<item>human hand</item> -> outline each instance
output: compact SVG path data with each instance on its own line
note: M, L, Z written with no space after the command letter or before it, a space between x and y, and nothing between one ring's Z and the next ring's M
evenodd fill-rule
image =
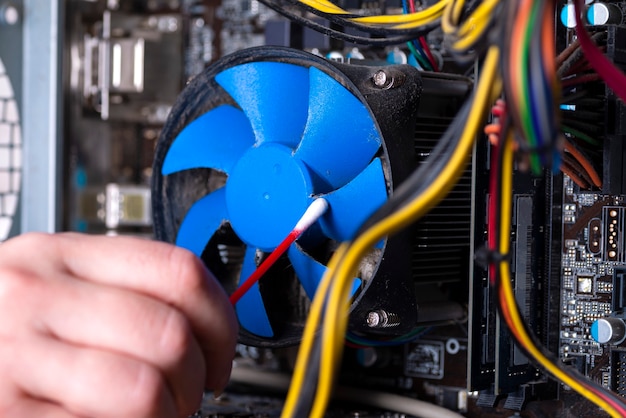
M0 417L184 417L198 410L204 388L220 391L228 382L238 330L235 315L223 290L199 259L187 251L167 244L137 238L93 236L74 234L24 234L0 245Z

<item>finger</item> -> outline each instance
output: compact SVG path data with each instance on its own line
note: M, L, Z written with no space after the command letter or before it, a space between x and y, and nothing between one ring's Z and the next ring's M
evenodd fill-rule
M229 376L237 335L238 325L232 308L222 288L197 257L185 250L164 243L129 237L108 237L73 234L27 234L4 244L0 257L10 260L12 256L17 257L24 253L29 254L36 247L41 254L38 258L42 262L32 268L40 268L43 274L54 269L64 269L70 273L89 281L126 288L159 299L176 307L189 319L194 333L200 342L206 362L207 376L206 388L219 389L225 387ZM45 260L59 260L57 265L46 265Z
M77 415L73 414L56 404L46 401L24 397L23 399L19 399L11 409L7 411L2 411L4 416L15 418L30 418L34 417L41 418L81 418Z
M59 404L70 412L80 416L96 416L106 418L131 417L176 417L175 403L160 374L154 367L123 355L87 348L74 346L41 336L32 336L29 341L23 341L19 352L14 353L14 358L10 370L10 377L22 391L33 398L42 399ZM32 367L33 362L37 363L36 367Z
M55 337L77 345L118 352L148 362L164 373L169 387L175 398L179 412L189 415L195 411L201 402L205 379L204 359L200 347L192 333L186 318L175 308L143 295L122 289L76 280L63 280L50 283L49 297L40 304L41 321Z

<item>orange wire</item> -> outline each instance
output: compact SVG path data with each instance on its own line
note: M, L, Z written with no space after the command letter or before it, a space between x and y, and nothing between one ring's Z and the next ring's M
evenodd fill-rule
M554 80L556 77L556 67L555 58L556 54L553 16L554 16L553 3L546 0L544 9L542 27L542 51L544 67L544 71L548 75L549 79Z
M498 123L493 123L485 126L484 131L484 133L488 135L493 134L495 134L500 135L501 131L501 125Z
M516 328L511 316L508 305L501 286L499 286L500 291L498 296L500 300L501 313L509 331L512 333L516 341L521 341L520 331ZM495 267L499 269L499 266Z
M582 166L589 176L593 184L597 187L602 187L602 182L599 176L594 168L587 158L577 149L572 145L566 142L564 146L565 151L569 152Z
M593 183L593 181L582 165L569 153L563 153L563 161L565 165L566 165L576 173L577 173L582 180L587 183L590 188Z
M567 58L579 47L580 43L578 38L575 39L575 40L564 49L559 54L556 58L556 63L557 67L560 67Z
M589 185L573 171L570 167L563 163L560 167L560 170L565 174L580 187L583 189L588 189Z
M553 17L554 19L555 1L546 1L543 15L542 40L542 50L544 69L548 79L551 80L552 93L555 103L559 103L561 92L560 80L557 76L556 47L554 40L555 38ZM554 113L560 115L559 111Z
M517 15L513 26L511 40L511 55L510 53L511 62L509 65L509 73L511 81L511 91L514 97L513 100L518 103L521 98L522 86L522 82L519 71L520 66L518 60L521 59L523 43L523 34L530 16L532 1L526 0L522 0L517 11Z

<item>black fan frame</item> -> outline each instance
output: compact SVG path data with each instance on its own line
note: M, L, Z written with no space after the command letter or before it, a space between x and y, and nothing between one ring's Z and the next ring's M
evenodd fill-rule
M422 89L422 78L416 69L408 65L368 66L336 63L302 51L279 47L258 47L244 50L223 58L194 78L186 87L173 107L160 136L156 149L153 173L152 192L154 227L156 238L171 243L175 242L177 230L191 205L214 189L208 178L215 174L215 170L198 168L163 176L161 170L164 159L173 141L184 127L199 116L222 104L238 105L215 81L215 76L229 67L251 62L268 61L283 62L306 67L314 66L332 77L346 88L368 107L381 132L383 143L380 151L389 193L415 168L414 133L416 116ZM371 279L366 281L353 300L349 328L353 332L397 336L408 332L416 325L417 309L413 280L410 275L411 245L410 231L387 239ZM275 334L273 339L262 338L241 329L240 342L247 345L271 347L281 347L298 343L303 329L308 307L285 257L267 273L271 280L260 281L261 290ZM214 245L218 241L236 246L240 243L230 228L222 228L210 241L201 258L230 294L234 289L236 273L220 262ZM397 326L386 328L370 328L366 322L367 314L375 309L394 313L399 319ZM382 70L388 80L384 83L374 83L375 75ZM220 182L219 175L212 180ZM263 285L271 281L272 287Z

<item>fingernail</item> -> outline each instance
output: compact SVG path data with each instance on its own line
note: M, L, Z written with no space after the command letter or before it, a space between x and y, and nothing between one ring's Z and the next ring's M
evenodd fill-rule
M213 392L213 396L214 400L220 400L220 398L223 394L223 389L218 389L214 391Z
M212 391L213 395L216 399L223 394L224 391L228 384L230 376L230 369L229 372L223 375L219 378L214 379L212 384L208 384L207 387L208 390Z
M214 395L216 398L222 395L229 382L230 376L230 372L224 376L219 382L216 386L214 390Z

